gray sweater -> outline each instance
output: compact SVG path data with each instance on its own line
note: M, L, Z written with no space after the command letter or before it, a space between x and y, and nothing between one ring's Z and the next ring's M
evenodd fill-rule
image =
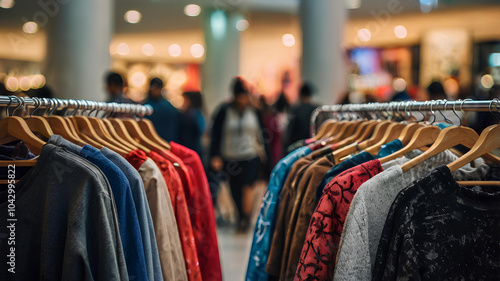
M361 185L353 199L347 216L342 235L334 276L334 280L371 280L372 274L372 267L374 263L379 240L390 208L398 193L412 182L422 177L436 167L453 162L458 157L449 151L445 151L425 161L404 173L400 166L411 159L403 157L382 165L388 169ZM487 174L489 167L485 165L483 160L479 159L474 162L476 168L467 165L453 173L454 178L458 180L481 179Z

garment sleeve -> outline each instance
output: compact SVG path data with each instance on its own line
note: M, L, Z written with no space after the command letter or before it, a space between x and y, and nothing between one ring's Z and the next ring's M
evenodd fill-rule
M334 278L335 281L339 280L343 281L354 280L358 280L362 281L371 279L371 266L369 248L369 242L368 223L367 218L368 216L365 204L363 204L365 197L361 194L356 194L353 200L345 222L341 240L335 269ZM359 188L362 190L362 186Z
M227 110L227 106L221 106L218 110L213 120L211 135L211 139L210 150L209 152L210 158L217 156L221 156L221 147L222 137L224 122Z

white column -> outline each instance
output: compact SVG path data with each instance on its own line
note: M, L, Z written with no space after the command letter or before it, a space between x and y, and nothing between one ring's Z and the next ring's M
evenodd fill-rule
M114 0L53 0L57 4L57 11L54 7L53 12L48 22L47 35L47 49L46 68L47 84L53 88L56 97L61 98L87 99L100 101L106 99L104 77L110 66L109 46L113 32L114 10Z
M237 76L239 71L239 52L240 36L239 32L236 28L236 22L239 18L236 13L225 12L221 10L207 10L205 13L204 25L206 48L206 58L202 68L202 90L204 94L204 102L209 114L212 114L219 104L223 101L228 99L231 95L230 87L233 77Z
M323 104L333 104L340 101L346 89L346 62L344 57L342 43L345 23L347 15L347 11L345 7L345 1L341 0L301 0L299 9L303 40L302 75L304 80L313 84L317 91L315 98L316 101Z

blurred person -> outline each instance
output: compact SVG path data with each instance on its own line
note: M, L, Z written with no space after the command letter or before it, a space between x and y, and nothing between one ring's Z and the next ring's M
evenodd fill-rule
M125 97L124 92L124 83L123 79L120 74L113 72L109 72L106 76L105 80L106 86L106 91L108 95L108 102L123 103L131 103L135 104L137 102L135 102L130 99Z
M167 141L179 142L179 131L180 113L171 103L162 96L163 82L161 79L156 77L151 80L147 99L143 101L143 104L151 105L154 111L152 115L146 116L144 117L151 120L160 137Z
M436 81L432 81L427 88L427 92L430 100L434 100L447 99L447 96L443 86L440 82Z
M269 162L269 167L263 171L267 179L269 177L272 169L283 156L282 137L283 133L280 129L279 123L279 119L278 115L267 102L265 96L261 95L259 99L260 101L260 112L263 124L265 130L265 134L269 140L269 145L271 158Z
M289 121L287 129L286 128L285 146L286 147L300 140L304 140L310 137L310 118L312 113L318 106L312 103L313 87L310 83L305 82L301 87L299 95L299 102L290 109L289 114Z
M203 107L203 101L202 94L198 91L183 92L184 103L182 107L180 119L180 128L179 143L197 152L202 159L202 137L205 130L206 124L205 120L201 111Z
M236 77L232 83L232 89L233 99L228 103L223 104L216 112L212 127L210 151L210 164L212 170L221 174L221 179L229 181L231 191L239 216L237 228L237 232L246 232L250 226L250 219L252 204L251 200L248 200L252 193L252 189L258 177L261 166L261 162L266 162L269 157L269 150L263 136L263 128L262 121L256 109L250 105L249 89L241 77Z

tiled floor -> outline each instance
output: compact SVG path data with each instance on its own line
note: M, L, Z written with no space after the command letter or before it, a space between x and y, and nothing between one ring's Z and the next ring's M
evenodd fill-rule
M223 273L223 279L226 281L240 281L244 280L252 241L253 232L249 232L246 234L235 234L234 230L225 228L218 230L218 236L221 260L221 264Z

